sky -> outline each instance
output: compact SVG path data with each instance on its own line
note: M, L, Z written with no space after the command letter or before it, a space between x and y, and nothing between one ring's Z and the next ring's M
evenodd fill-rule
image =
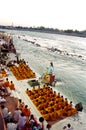
M50 28L56 28L62 30L70 29L82 31L82 30L86 30L86 0L0 0L0 25L12 25L17 26L34 27L38 27L42 26Z

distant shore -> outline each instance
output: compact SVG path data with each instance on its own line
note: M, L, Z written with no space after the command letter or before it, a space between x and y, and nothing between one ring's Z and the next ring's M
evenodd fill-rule
M50 28L46 28L42 26L40 27L29 27L15 26L8 26L0 25L0 29L6 29L11 30L15 30L28 31L41 32L55 34L65 35L72 36L82 37L86 37L86 30L82 31L75 30L75 31L70 29L66 30L62 30Z

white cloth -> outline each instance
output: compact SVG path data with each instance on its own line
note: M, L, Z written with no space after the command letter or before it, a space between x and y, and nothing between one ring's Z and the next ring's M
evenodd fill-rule
M7 130L16 130L17 128L17 124L13 123L9 122L11 123L7 123Z

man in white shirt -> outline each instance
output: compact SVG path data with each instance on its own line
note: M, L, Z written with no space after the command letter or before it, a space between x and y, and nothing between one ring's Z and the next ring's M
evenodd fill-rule
M7 123L7 130L16 130L17 128L17 124L14 123L12 118L11 117L10 122Z

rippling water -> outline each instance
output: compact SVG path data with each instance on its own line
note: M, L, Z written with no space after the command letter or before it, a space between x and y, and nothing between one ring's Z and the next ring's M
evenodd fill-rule
M20 58L24 58L26 62L27 60L29 63L36 71L38 73L41 75L46 68L47 67L49 66L51 60L53 62L56 78L57 79L59 80L59 84L57 83L55 88L59 91L63 93L68 99L72 100L74 104L79 103L77 102L82 102L84 108L84 112L86 112L86 38L76 37L71 36L59 35L53 34L43 33L24 31L8 31L14 34L14 44L16 48L18 53L20 53Z

